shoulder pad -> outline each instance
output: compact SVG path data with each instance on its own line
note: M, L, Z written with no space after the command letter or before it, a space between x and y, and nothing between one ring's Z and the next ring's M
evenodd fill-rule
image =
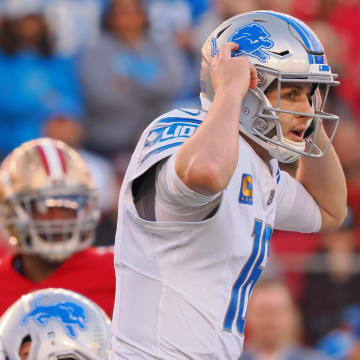
M140 141L141 145L140 154L137 158L138 162L138 174L142 173L151 167L151 166L176 152L186 139L192 136L203 120L206 113L200 110L192 109L176 109L163 115L153 121L145 131Z

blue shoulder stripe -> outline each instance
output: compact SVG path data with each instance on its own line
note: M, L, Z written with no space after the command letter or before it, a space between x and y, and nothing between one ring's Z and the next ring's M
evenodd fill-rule
M140 159L141 164L147 160L150 157L177 146L181 145L185 140L193 135L201 123L203 121L190 118L176 117L168 117L164 118L161 118L153 123L147 133L144 143L142 153Z
M201 124L203 122L200 120L193 119L189 118L175 117L166 117L168 118L163 118L156 122L157 123L168 123L181 122L185 122L197 124Z
M188 115L193 116L199 116L201 112L202 111L198 110L194 112L179 108L176 110L178 110Z
M183 144L183 140L182 142L178 142L169 144L161 147L159 147L148 153L141 159L141 164L145 161L150 157L153 155L157 154L170 148L182 145Z

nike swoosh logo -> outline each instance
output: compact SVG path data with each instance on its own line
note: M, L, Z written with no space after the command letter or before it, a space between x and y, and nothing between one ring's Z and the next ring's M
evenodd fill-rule
M181 109L177 109L180 110L182 112L191 116L196 116L200 115L201 111L199 110L196 112L192 112Z

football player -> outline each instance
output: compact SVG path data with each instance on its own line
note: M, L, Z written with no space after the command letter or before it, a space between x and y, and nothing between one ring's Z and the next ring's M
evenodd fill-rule
M75 292L63 289L49 288L24 295L7 310L0 320L0 360L106 360L110 347L111 333L110 320L102 309L89 299Z
M42 138L25 143L13 151L2 163L0 169L0 215L5 236L15 252L2 259L0 266L0 285L7 290L0 293L0 315L17 299L22 295L41 288L57 287L70 289L90 298L99 305L111 316L114 301L115 285L115 278L112 252L101 252L89 247L94 240L94 233L99 217L98 197L86 164L77 152L62 142L46 138Z
M201 94L202 110L177 109L159 117L145 129L134 152L120 193L118 225L115 247L115 264L117 283L113 322L111 359L238 359L242 351L248 302L254 287L267 261L273 228L303 232L331 231L339 227L346 216L346 186L342 169L331 143L339 118L323 111L329 88L338 84L327 63L323 47L310 28L294 17L270 11L256 11L236 16L224 22L209 36L202 49ZM299 159L299 167L296 179L279 169L278 162L293 162ZM322 126L325 121L331 124L330 139Z

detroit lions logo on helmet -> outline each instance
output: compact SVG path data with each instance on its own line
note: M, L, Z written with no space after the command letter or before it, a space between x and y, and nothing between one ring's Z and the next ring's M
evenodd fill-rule
M270 35L265 28L255 22L237 29L234 34L230 36L229 41L239 44L239 50L233 52L234 56L247 55L255 58L262 62L267 62L270 57L263 49L270 49L274 46L274 42L270 39Z
M81 330L85 330L86 328L85 321L86 323L87 319L84 308L77 304L72 302L60 302L53 305L39 305L40 298L36 298L33 303L33 310L30 312L22 319L21 324L24 325L32 318L34 322L41 326L46 326L48 322L52 319L56 320L64 327L65 331L69 337L73 338L77 337L76 331L76 327Z

